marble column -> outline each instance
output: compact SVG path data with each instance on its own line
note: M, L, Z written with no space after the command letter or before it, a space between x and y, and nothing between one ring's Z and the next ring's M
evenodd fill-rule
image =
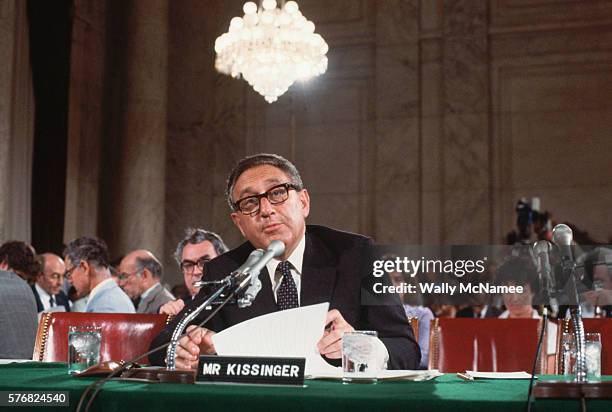
M117 71L112 86L120 104L106 120L116 122L106 127L105 167L115 169L107 176L115 176L114 181L108 182L110 198L104 199L104 204L108 209L103 216L110 216L109 221L100 221L101 233L105 234L112 254L123 254L134 248L147 248L157 255L164 255L164 229L167 98L168 40L168 0L138 1L122 2L125 12L123 19L125 34L122 44L114 44L123 54L123 67L111 68ZM113 148L112 142L118 143Z
M30 210L34 112L34 105L29 56L28 29L26 10L26 2L11 0L0 1L0 59L3 63L0 67L0 242L10 239L30 240L31 235L30 230L31 221Z

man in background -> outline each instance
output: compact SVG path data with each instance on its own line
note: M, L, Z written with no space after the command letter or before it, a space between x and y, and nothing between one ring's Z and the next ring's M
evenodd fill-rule
M160 308L160 313L171 315L176 315L185 307L185 301L191 301L197 294L200 288L193 284L202 279L203 275L204 265L211 260L219 255L225 253L228 249L220 236L216 233L199 228L190 228L186 230L186 235L178 244L175 252L174 257L184 277L185 285L188 291L188 295L167 303Z
M41 269L37 277L36 283L31 287L36 300L38 313L45 311L56 310L61 307L60 311L70 311L69 299L66 294L62 291L63 277L65 270L65 265L63 260L57 255L50 253L44 253L38 256L38 261Z
M144 250L136 250L131 252L122 259L118 269L118 279L119 285L133 301L137 301L137 313L157 313L161 306L175 298L161 285L162 271L162 265L159 261L150 251Z
M130 299L111 277L109 267L109 260L107 246L103 240L92 237L81 237L69 243L66 247L64 252L66 267L65 277L70 281L77 291L79 296L89 295L85 312L124 313L134 313L135 309Z
M29 284L33 284L39 271L39 265L35 258L36 257L36 253L33 247L28 243L21 241L8 241L0 246L0 270L10 271L18 275Z
M29 273L36 268L35 255L31 246L24 242L13 241L3 244L0 248L0 331L0 358L13 359L31 359L33 350L37 327L37 316L36 303L32 291L23 277L29 277Z

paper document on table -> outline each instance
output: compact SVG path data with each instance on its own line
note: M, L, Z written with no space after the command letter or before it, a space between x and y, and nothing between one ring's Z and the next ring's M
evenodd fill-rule
M329 372L337 369L323 360L317 349L317 344L323 334L329 302L275 312L247 320L215 334L212 338L217 354L223 356L301 357L306 359L305 371L307 375L316 372Z
M469 371L469 370L464 374L473 379L530 379L532 375L524 371L510 372L487 372Z
M437 370L381 370L376 373L376 378L379 380L398 380L421 381L430 380L442 375L444 375ZM338 380L343 378L343 372L341 368L335 368L336 370L328 372L323 372L310 375L306 378L313 379L323 379Z

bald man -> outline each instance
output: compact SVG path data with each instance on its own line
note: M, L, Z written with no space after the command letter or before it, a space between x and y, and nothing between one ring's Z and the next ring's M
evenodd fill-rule
M137 313L158 313L159 308L164 304L174 299L174 296L161 285L162 270L162 266L158 259L149 251L145 250L135 250L126 255L121 261L119 268L119 285L133 301L139 300L137 307Z
M69 299L61 289L63 283L65 268L65 264L62 258L52 253L44 253L38 256L40 271L36 278L36 283L31 286L36 300L38 312L54 310L59 310L56 308L62 308L66 311L70 311Z

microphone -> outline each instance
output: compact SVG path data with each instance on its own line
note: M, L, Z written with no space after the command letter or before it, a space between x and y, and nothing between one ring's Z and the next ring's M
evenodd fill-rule
M539 277L539 281L542 291L546 293L546 296L550 296L554 293L553 286L553 280L549 258L549 254L552 248L550 243L545 240L541 240L534 243L533 250L536 260L536 264Z
M260 249L256 249L251 252L245 263L231 273L235 276L241 275L249 272L250 268L260 259L264 252L264 251ZM198 287L223 284L225 280L212 281L208 281L201 280L193 282L195 287Z
M573 238L573 233L571 229L568 225L562 224L557 224L553 229L553 241L559 249L563 262L566 263L573 262L573 254L571 249L571 245Z
M241 274L250 274L250 284L244 293L244 296L236 302L240 308L250 306L261 289L262 285L259 279L259 274L262 268L273 258L282 255L285 249L285 244L279 240L273 240L268 247L265 252L259 250L258 260L242 271Z

